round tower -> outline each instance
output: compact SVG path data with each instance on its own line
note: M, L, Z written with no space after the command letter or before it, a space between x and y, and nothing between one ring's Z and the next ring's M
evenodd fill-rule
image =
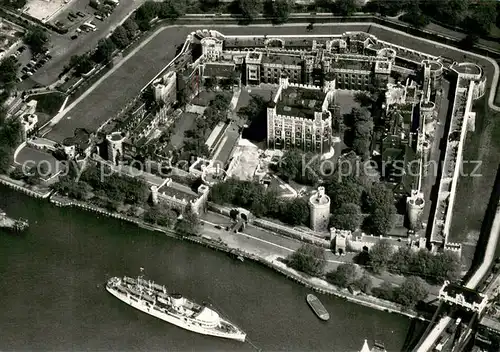
M330 214L330 199L325 193L325 187L319 187L317 193L311 196L309 200L310 214L310 226L312 230L319 232L324 232L328 231L329 220Z
M433 120L434 116L435 108L435 103L429 101L427 102L422 102L420 105L421 114L424 119L425 123L427 123Z
M406 201L408 217L410 224L410 229L416 229L419 225L425 204L424 196L422 192L415 190L411 190L411 196L407 198L407 203Z
M114 132L112 133L106 137L108 148L108 160L112 161L113 164L117 164L116 163L119 158L119 157L123 155L123 143L126 137L124 133L118 132Z
M152 203L156 205L159 202L158 197L158 187L154 185L150 187L151 193L151 197Z

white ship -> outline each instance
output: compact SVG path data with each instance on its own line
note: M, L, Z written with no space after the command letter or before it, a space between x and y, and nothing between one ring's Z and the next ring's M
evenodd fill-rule
M197 333L242 341L245 341L246 334L233 324L219 315L217 312L205 306L202 306L187 299L178 294L169 295L165 287L144 279L140 277L136 279L128 277L119 278L115 277L108 280L106 287L107 291L122 301L148 314L180 327Z

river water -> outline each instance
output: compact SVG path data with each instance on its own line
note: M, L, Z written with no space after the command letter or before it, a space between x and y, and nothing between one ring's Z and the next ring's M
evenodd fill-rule
M116 220L101 217L75 209L57 208L44 201L35 200L0 186L0 205L10 216L29 218L31 227L22 238L0 232L0 350L68 351L72 350L113 351L255 351L251 344L236 342L200 335L181 329L140 312L116 299L105 291L104 284L109 276L138 275L142 266L147 277L199 302L208 301L246 331L252 344L265 351L359 351L365 339L383 341L388 351L401 351L410 323L406 318L355 305L334 297L318 295L331 315L331 320L325 323L318 320L306 303L305 297L309 290L260 265L247 261L241 264L224 254L192 244L165 237Z

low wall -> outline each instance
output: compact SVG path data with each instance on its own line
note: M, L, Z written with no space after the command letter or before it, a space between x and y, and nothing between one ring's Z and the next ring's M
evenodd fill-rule
M36 198L41 199L45 199L49 197L51 193L51 191L46 192L48 193L43 194L32 190L17 184L2 177L0 177L0 184L2 184L10 188L30 196Z
M295 230L282 225L272 223L272 222L261 219L254 218L250 220L250 224L256 227L274 232L280 235L302 241L303 242L313 244L330 250L330 241L323 240L319 238L314 238L312 235ZM230 210L238 207L232 207L232 208L219 205L212 202L208 202L208 210L221 214L225 216L230 216Z

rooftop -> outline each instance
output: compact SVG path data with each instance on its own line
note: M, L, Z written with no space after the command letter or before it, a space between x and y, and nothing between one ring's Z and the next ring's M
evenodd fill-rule
M168 186L166 183L159 188L158 191L160 194L164 194L171 197L174 197L180 200L184 199L187 201L195 201L199 196L188 187L186 186L172 181Z
M342 60L341 60L333 62L332 63L332 68L334 69L338 69L359 70L363 70L367 71L371 70L371 69L373 65L371 62L367 61Z
M470 304L474 303L479 304L483 301L483 297L481 297L479 293L474 290L469 289L452 283L450 283L444 288L444 292L445 292L450 296L454 298L458 295L463 295L466 302Z
M294 87L290 87L281 91L281 96L276 106L277 114L289 116L299 117L313 119L314 117L314 112L321 112L323 103L326 97L325 93L319 90L314 90Z
M204 65L203 76L206 77L220 77L229 78L234 71L235 66L234 63L209 63L211 64L206 64Z
M263 63L269 63L287 65L300 65L303 61L300 57L296 56L286 55L281 55L272 54L268 55L263 55L262 60Z

